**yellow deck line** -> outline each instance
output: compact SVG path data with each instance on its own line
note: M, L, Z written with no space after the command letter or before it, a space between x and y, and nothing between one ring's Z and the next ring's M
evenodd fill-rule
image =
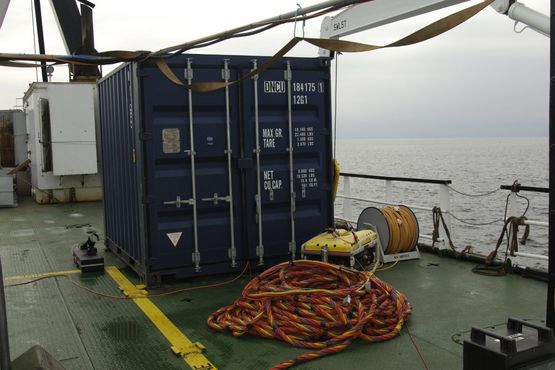
M77 269L72 270L62 271L31 274L20 275L8 276L4 277L4 281L8 281L26 279L31 279L47 277L54 276L68 275L72 274L76 274L81 272L81 270Z
M132 298L133 302L138 306L170 343L172 351L182 357L185 361L192 369L213 370L217 369L203 354L204 347L199 343L194 343L180 331L150 299L146 298L146 292L135 286L114 266L110 266L105 269L110 276L119 286L124 293Z

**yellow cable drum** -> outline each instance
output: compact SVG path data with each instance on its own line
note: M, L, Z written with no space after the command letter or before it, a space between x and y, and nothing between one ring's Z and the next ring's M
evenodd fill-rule
M363 210L360 215L357 224L357 230L363 230L375 227L378 233L384 254L395 254L413 251L418 241L419 231L419 227L417 219L413 211L405 206L401 205L399 206L389 206L381 208L369 207Z

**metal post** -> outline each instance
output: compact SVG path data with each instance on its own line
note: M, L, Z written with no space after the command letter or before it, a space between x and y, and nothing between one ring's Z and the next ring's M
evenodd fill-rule
M200 255L198 243L198 228L196 194L196 180L195 161L194 132L193 114L192 97L192 90L188 89L189 118L190 148L191 169L192 183L192 197L191 201L193 209L194 245L193 261L195 264L195 271L200 272ZM192 63L192 59L187 59L187 64L186 75L188 84L192 83L193 76Z
M352 215L352 200L344 197L343 202L343 216L346 220L351 221L353 220ZM344 196L346 197L350 197L352 196L351 191L350 181L350 177L346 176L344 176L343 188Z
M393 197L392 192L393 188L393 184L391 180L386 180L385 183L385 201L389 204L393 204Z
M517 197L516 192L511 191L510 195L509 196L507 210L507 218L513 216L517 216L518 212L517 211Z
M291 62L287 61L287 68L285 72L285 80L287 81L288 115L288 135L289 143L288 147L289 157L289 167L290 189L290 202L291 236L290 249L292 260L294 260L296 251L295 224L295 199L296 197L294 189L294 179L293 156L293 135L292 112L292 96L291 85L292 75L290 63Z
M9 340L8 336L7 317L5 300L4 287L2 268L2 262L0 257L0 370L9 370L11 366L10 363Z
M257 212L258 234L258 244L256 252L259 259L258 265L263 265L264 261L263 256L264 256L263 237L262 213L261 198L261 176L260 153L261 153L260 146L259 118L258 95L258 74L252 77L254 85L254 113L256 138L255 143L256 162L257 180L257 193L255 197ZM253 60L253 70L257 70L257 60Z
M548 245L548 254L549 258L548 267L548 284L547 299L546 320L547 326L555 329L555 237L555 177L552 175L555 170L555 129L554 125L555 113L554 98L555 100L555 42L553 38L550 39L550 80L549 139L549 186L550 190L549 197L549 222ZM551 0L551 12L555 12L555 0ZM555 28L555 17L551 16L551 28Z
M45 54L45 48L43 28L42 21L42 16L41 9L40 0L34 0L34 4L36 21L37 31L37 35L39 47L39 54ZM40 61L41 67L42 78L43 82L48 82L48 78L46 68L46 62Z
M439 184L439 198L440 207L447 227L451 232L451 236L453 234L450 211L451 208L450 199L449 187L445 184ZM448 236L446 234L444 229L440 227L440 238L444 240L443 245L448 240Z
M231 162L232 156L231 141L230 128L231 124L230 113L229 90L229 86L226 85L225 89L226 111L226 124L227 146L226 152L227 156L228 182L228 191L230 222L230 238L231 240L230 249L231 267L237 267L236 258L236 254L234 230L233 199L233 188L232 175ZM229 64L229 60L225 59L224 64L223 79L228 84L230 77Z

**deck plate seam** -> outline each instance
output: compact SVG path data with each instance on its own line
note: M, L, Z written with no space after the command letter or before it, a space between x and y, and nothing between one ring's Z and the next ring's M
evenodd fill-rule
M71 326L79 339L79 343L81 347L81 349L85 354L92 369L96 369L92 360L91 356L88 351L85 345L77 327L75 322L75 318L71 312L69 308L68 303L59 284L58 278L54 277L55 285L62 300L64 308L66 312L71 320ZM36 237L37 244L42 253L46 263L51 271L55 270L48 258L46 251L42 244L40 235L37 232ZM36 223L34 222L34 218L31 217L32 226L34 230L38 230Z

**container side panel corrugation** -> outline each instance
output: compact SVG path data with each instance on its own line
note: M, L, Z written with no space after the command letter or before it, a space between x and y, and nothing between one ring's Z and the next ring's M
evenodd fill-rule
M116 73L99 84L99 95L102 147L105 224L107 245L117 252L124 254L124 259L140 267L144 257L142 252L140 236L143 231L139 228L138 220L142 206L139 202L137 182L137 165L135 157L135 126L132 115L132 111L134 103L131 98L131 64Z
M302 243L333 224L331 186L331 125L329 79L329 60L316 58L285 58L260 76L258 81L260 156L260 169L256 163L256 145L254 80L250 79L221 90L205 93L193 93L170 82L153 63L129 64L117 70L100 82L105 198L106 237L108 246L117 252L149 283L167 275L181 277L239 271L247 260L259 260L259 220L263 228L264 260L269 264L292 257L289 246L292 238L291 189L295 194L294 228L297 257ZM182 55L166 59L176 76L187 79L187 63L190 58L193 82L216 82L225 79L224 66L227 59L229 80L234 80L250 71L254 58L261 64L268 58L244 56ZM292 68L291 104L288 108L288 90L284 72L287 60ZM261 176L262 220L256 213L257 173ZM290 187L289 133L292 137L293 155L293 190ZM292 127L289 131L288 111L292 116ZM228 144L231 150L228 163Z

